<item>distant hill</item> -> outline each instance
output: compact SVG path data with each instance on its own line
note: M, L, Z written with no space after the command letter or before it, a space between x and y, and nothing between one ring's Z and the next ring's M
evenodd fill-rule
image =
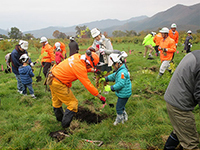
M130 30L134 30L137 32L139 32L143 30L154 30L154 31L165 26L169 28L173 22L177 24L177 30L180 31L186 31L190 29L191 30L195 33L197 29L200 29L200 3L192 6L187 6L181 5L179 4L165 11L157 13L157 14L149 18L139 21L134 21L124 24L120 26L115 26L108 28L102 30L108 32L108 35L112 35L112 32L116 30L123 30L121 31Z
M0 34L5 35L7 35L7 31L2 29L0 29Z
M115 19L108 19L104 20L96 21L91 22L77 25L77 26L81 26L85 25L91 29L95 27L101 29L114 26L115 25L122 25L126 23L130 22L134 20L137 21L142 20L149 17L145 16L140 16L138 17L134 17L130 19L122 21ZM51 27L45 28L38 30L28 31L24 32L24 34L29 33L33 34L34 36L38 38L42 36L45 36L49 38L53 38L53 36L52 35L55 30L57 30L61 32L66 33L68 35L75 35L76 30L75 29L76 26L73 26L69 27Z

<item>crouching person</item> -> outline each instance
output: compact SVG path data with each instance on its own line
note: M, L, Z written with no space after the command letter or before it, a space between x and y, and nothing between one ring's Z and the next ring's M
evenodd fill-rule
M105 86L105 91L115 91L115 93L118 98L116 107L117 115L114 125L116 125L119 123L123 123L128 120L128 116L125 110L125 106L128 100L132 93L132 86L130 78L130 75L125 65L125 61L124 61L127 56L128 55L124 52L120 53L122 54L110 54L109 58L110 58L113 63L112 65L115 71L113 74L107 76L107 77L100 79L100 83L102 81L107 81L105 82L111 81L115 82L115 84L111 86L109 85Z
M54 65L49 74L47 79L47 83L50 87L52 98L52 103L54 112L57 120L61 122L62 123L62 127L65 128L69 127L74 115L78 110L78 101L72 92L70 88L72 86L72 82L78 79L85 87L91 94L99 98L104 104L106 100L105 97L101 96L98 91L92 84L90 80L88 78L87 73L89 69L96 67L99 61L99 59L98 55L93 52L87 51L86 51L85 55L77 54L75 54L70 57L57 65L58 66ZM62 104L63 102L67 107L68 108L64 111L63 112Z
M34 91L32 87L32 77L34 77L34 75L32 71L32 69L30 65L28 65L29 61L29 56L27 54L23 54L23 56L22 54L19 60L22 62L23 65L18 68L19 72L22 84L23 84L22 89L22 94L27 95L27 87L29 90L29 92L32 98L36 98L34 94Z

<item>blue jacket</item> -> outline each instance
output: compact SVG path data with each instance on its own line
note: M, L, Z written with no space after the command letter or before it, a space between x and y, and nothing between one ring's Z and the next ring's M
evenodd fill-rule
M111 85L111 90L114 91L115 91L116 96L122 98L129 98L131 96L132 92L132 85L130 80L130 76L126 67L124 63L116 72L106 77L106 81L112 81L116 83L112 86Z
M32 71L32 69L29 65L27 66L20 66L19 68L19 72L22 84L27 85L32 83L32 77L34 77L34 75Z
M26 50L23 52L19 50L19 45L16 45L15 49L12 51L11 56L12 70L13 73L17 75L19 75L18 69L21 65L22 67L22 64L19 60L20 56L26 53L27 54L28 54ZM29 59L29 63L31 63L31 59Z

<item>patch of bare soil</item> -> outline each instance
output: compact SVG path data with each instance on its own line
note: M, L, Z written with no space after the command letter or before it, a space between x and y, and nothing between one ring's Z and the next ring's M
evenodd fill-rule
M78 112L74 115L74 119L75 118L81 122L87 122L89 124L96 124L101 122L102 120L107 118L108 117L107 114L104 113L98 114L92 112L88 109L81 106L78 107Z

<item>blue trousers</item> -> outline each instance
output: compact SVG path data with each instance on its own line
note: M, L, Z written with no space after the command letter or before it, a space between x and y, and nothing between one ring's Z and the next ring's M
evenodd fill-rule
M17 75L15 74L17 81L17 88L19 91L23 91L23 85L21 81L20 75Z
M32 94L34 94L34 91L32 87L32 82L31 84L25 85L23 83L23 94L27 94L27 87L29 89L29 93Z
M120 98L118 97L116 108L117 114L121 115L125 109L125 106L128 100L128 98Z

